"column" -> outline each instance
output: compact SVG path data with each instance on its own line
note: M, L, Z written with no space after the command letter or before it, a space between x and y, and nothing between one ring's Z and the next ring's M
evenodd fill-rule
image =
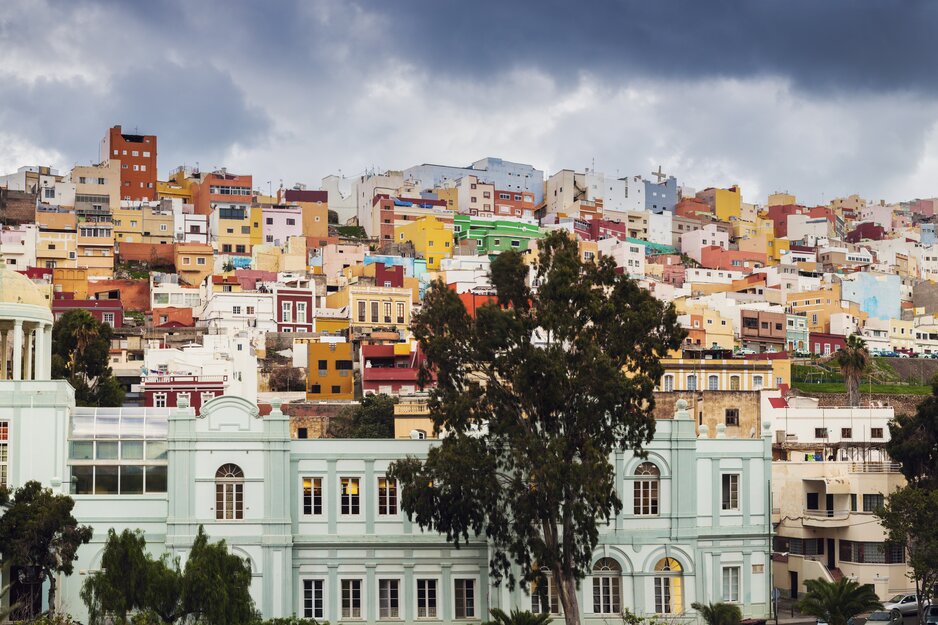
M0 379L8 379L7 364L7 352L8 342L7 344L8 333L7 329L0 331Z
M17 319L14 323L13 346L12 360L13 362L13 371L12 380L22 380L23 348L23 333L22 320Z
M33 339L34 329L30 329L25 335L26 343L24 353L24 380L33 380L33 367L34 345Z
M45 344L45 337L44 328L45 324L40 324L35 328L34 355L35 359L33 379L43 379L44 367L44 362L46 355L47 346Z
M47 380L51 379L52 344L52 333L53 327L52 323L49 323L44 326L43 357L43 368L40 379Z

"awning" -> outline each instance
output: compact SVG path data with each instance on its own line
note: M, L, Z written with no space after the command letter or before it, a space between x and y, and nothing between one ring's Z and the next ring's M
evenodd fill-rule
M842 477L807 477L802 479L805 481L824 481L826 494L851 494L851 489L849 479Z

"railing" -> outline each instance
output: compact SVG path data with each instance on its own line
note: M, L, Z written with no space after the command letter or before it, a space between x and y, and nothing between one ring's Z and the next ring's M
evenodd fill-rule
M182 382L222 382L227 381L227 375L197 375L175 374L158 375L148 375L143 378L145 383L159 383Z
M841 520L847 519L852 511L849 509L844 509L826 510L805 508L803 511L803 516L810 518L817 518Z
M855 473L898 473L900 470L900 464L893 462L860 462L858 463L851 463L850 468L850 472Z

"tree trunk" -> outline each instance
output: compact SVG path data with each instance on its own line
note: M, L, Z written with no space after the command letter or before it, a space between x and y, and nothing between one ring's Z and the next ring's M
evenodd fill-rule
M50 571L47 576L49 581L48 600L48 612L53 615L56 611L56 607L55 603L56 599L56 581L53 572Z
M580 625L580 618L577 594L576 589L576 581L573 576L565 577L558 567L553 572L553 576L556 588L558 589L560 602L562 606L564 615L564 620L566 625Z
M854 375L849 375L845 377L848 406L855 407L859 406L860 397L859 388L859 377Z

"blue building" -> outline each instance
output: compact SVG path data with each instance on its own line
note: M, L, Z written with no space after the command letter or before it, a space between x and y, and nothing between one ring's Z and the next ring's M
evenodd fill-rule
M408 168L403 171L404 180L414 180L420 190L441 187L445 181L454 181L468 175L476 175L480 181L494 184L496 190L513 191L528 191L534 193L536 206L542 203L544 198L544 172L528 164L516 163L492 157L488 157L473 163L469 166L463 167L429 164L424 164Z
M677 179L673 176L669 176L664 182L655 182L644 180L645 192L645 209L654 213L660 213L666 211L673 212L678 201Z
M856 272L842 278L841 289L841 295L843 299L857 303L862 311L868 313L871 318L887 320L901 318L901 279L899 275L870 272Z

